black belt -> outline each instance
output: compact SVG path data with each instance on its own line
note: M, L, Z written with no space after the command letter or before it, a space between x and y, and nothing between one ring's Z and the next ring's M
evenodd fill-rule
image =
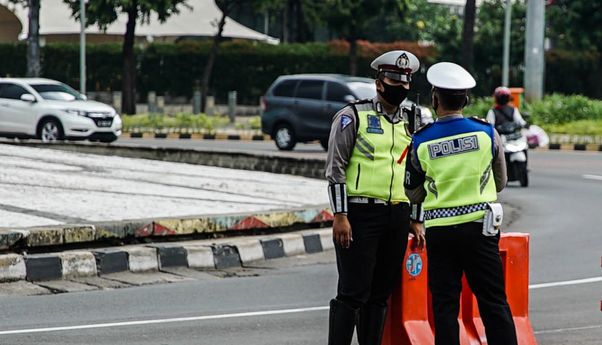
M488 208L488 203L479 203L477 204L447 208L442 208L431 210L426 210L424 213L424 219L428 220L458 216L472 213L484 210Z

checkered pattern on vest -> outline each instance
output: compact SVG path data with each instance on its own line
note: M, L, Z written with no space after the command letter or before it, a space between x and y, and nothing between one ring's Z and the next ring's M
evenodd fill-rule
M441 218L451 217L463 215L487 209L488 205L487 203L478 203L480 204L475 204L463 206L448 208L443 208L431 210L427 210L424 215L425 220L429 220Z

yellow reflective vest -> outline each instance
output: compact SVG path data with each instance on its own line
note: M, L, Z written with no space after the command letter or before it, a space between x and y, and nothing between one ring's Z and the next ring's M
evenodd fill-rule
M492 171L493 151L493 129L491 125L483 123L475 119L460 118L444 121L439 121L428 127L415 133L413 142L415 153L425 174L424 188L428 192L422 205L425 213L425 226L449 226L474 221L483 218L486 203L498 200Z
M346 170L347 195L351 197L356 196L375 198L395 203L402 202L408 202L403 186L405 170L405 160L401 161L402 155L407 153L407 148L410 142L410 138L406 131L405 122L401 121L395 124L391 123L386 115L382 115L373 110L373 102L363 102L354 104L357 116L357 131L356 142Z

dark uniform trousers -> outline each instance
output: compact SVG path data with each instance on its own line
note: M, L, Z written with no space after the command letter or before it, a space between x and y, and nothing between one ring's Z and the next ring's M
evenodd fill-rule
M381 306L386 306L387 300L400 277L402 263L408 241L409 223L409 207L407 203L401 203L393 205L348 203L348 217L351 227L353 241L349 248L345 249L335 242L339 279L336 299L354 308L359 308L366 304Z
M431 291L435 322L435 345L459 345L459 331L458 316L460 305L460 297L462 286L461 279L464 271L470 287L477 299L479 309L486 331L487 340L489 345L517 345L516 332L510 309L505 295L503 269L499 251L499 236L483 236L482 231L483 223L471 222L452 226L429 227L426 232L429 286Z

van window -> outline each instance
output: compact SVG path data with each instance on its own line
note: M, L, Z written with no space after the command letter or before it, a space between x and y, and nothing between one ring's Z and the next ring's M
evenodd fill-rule
M322 100L322 91L324 82L319 80L302 80L298 88L296 95L297 98L302 98L315 99Z
M15 84L9 83L4 83L0 84L0 98L9 99L19 100L21 96L21 95L29 93L27 90L20 86Z
M293 97L296 84L297 84L297 80L285 80L277 85L272 92L274 96L285 97Z
M352 94L346 87L338 83L328 82L327 87L326 100L328 101L346 103L349 102L345 100L345 96Z

